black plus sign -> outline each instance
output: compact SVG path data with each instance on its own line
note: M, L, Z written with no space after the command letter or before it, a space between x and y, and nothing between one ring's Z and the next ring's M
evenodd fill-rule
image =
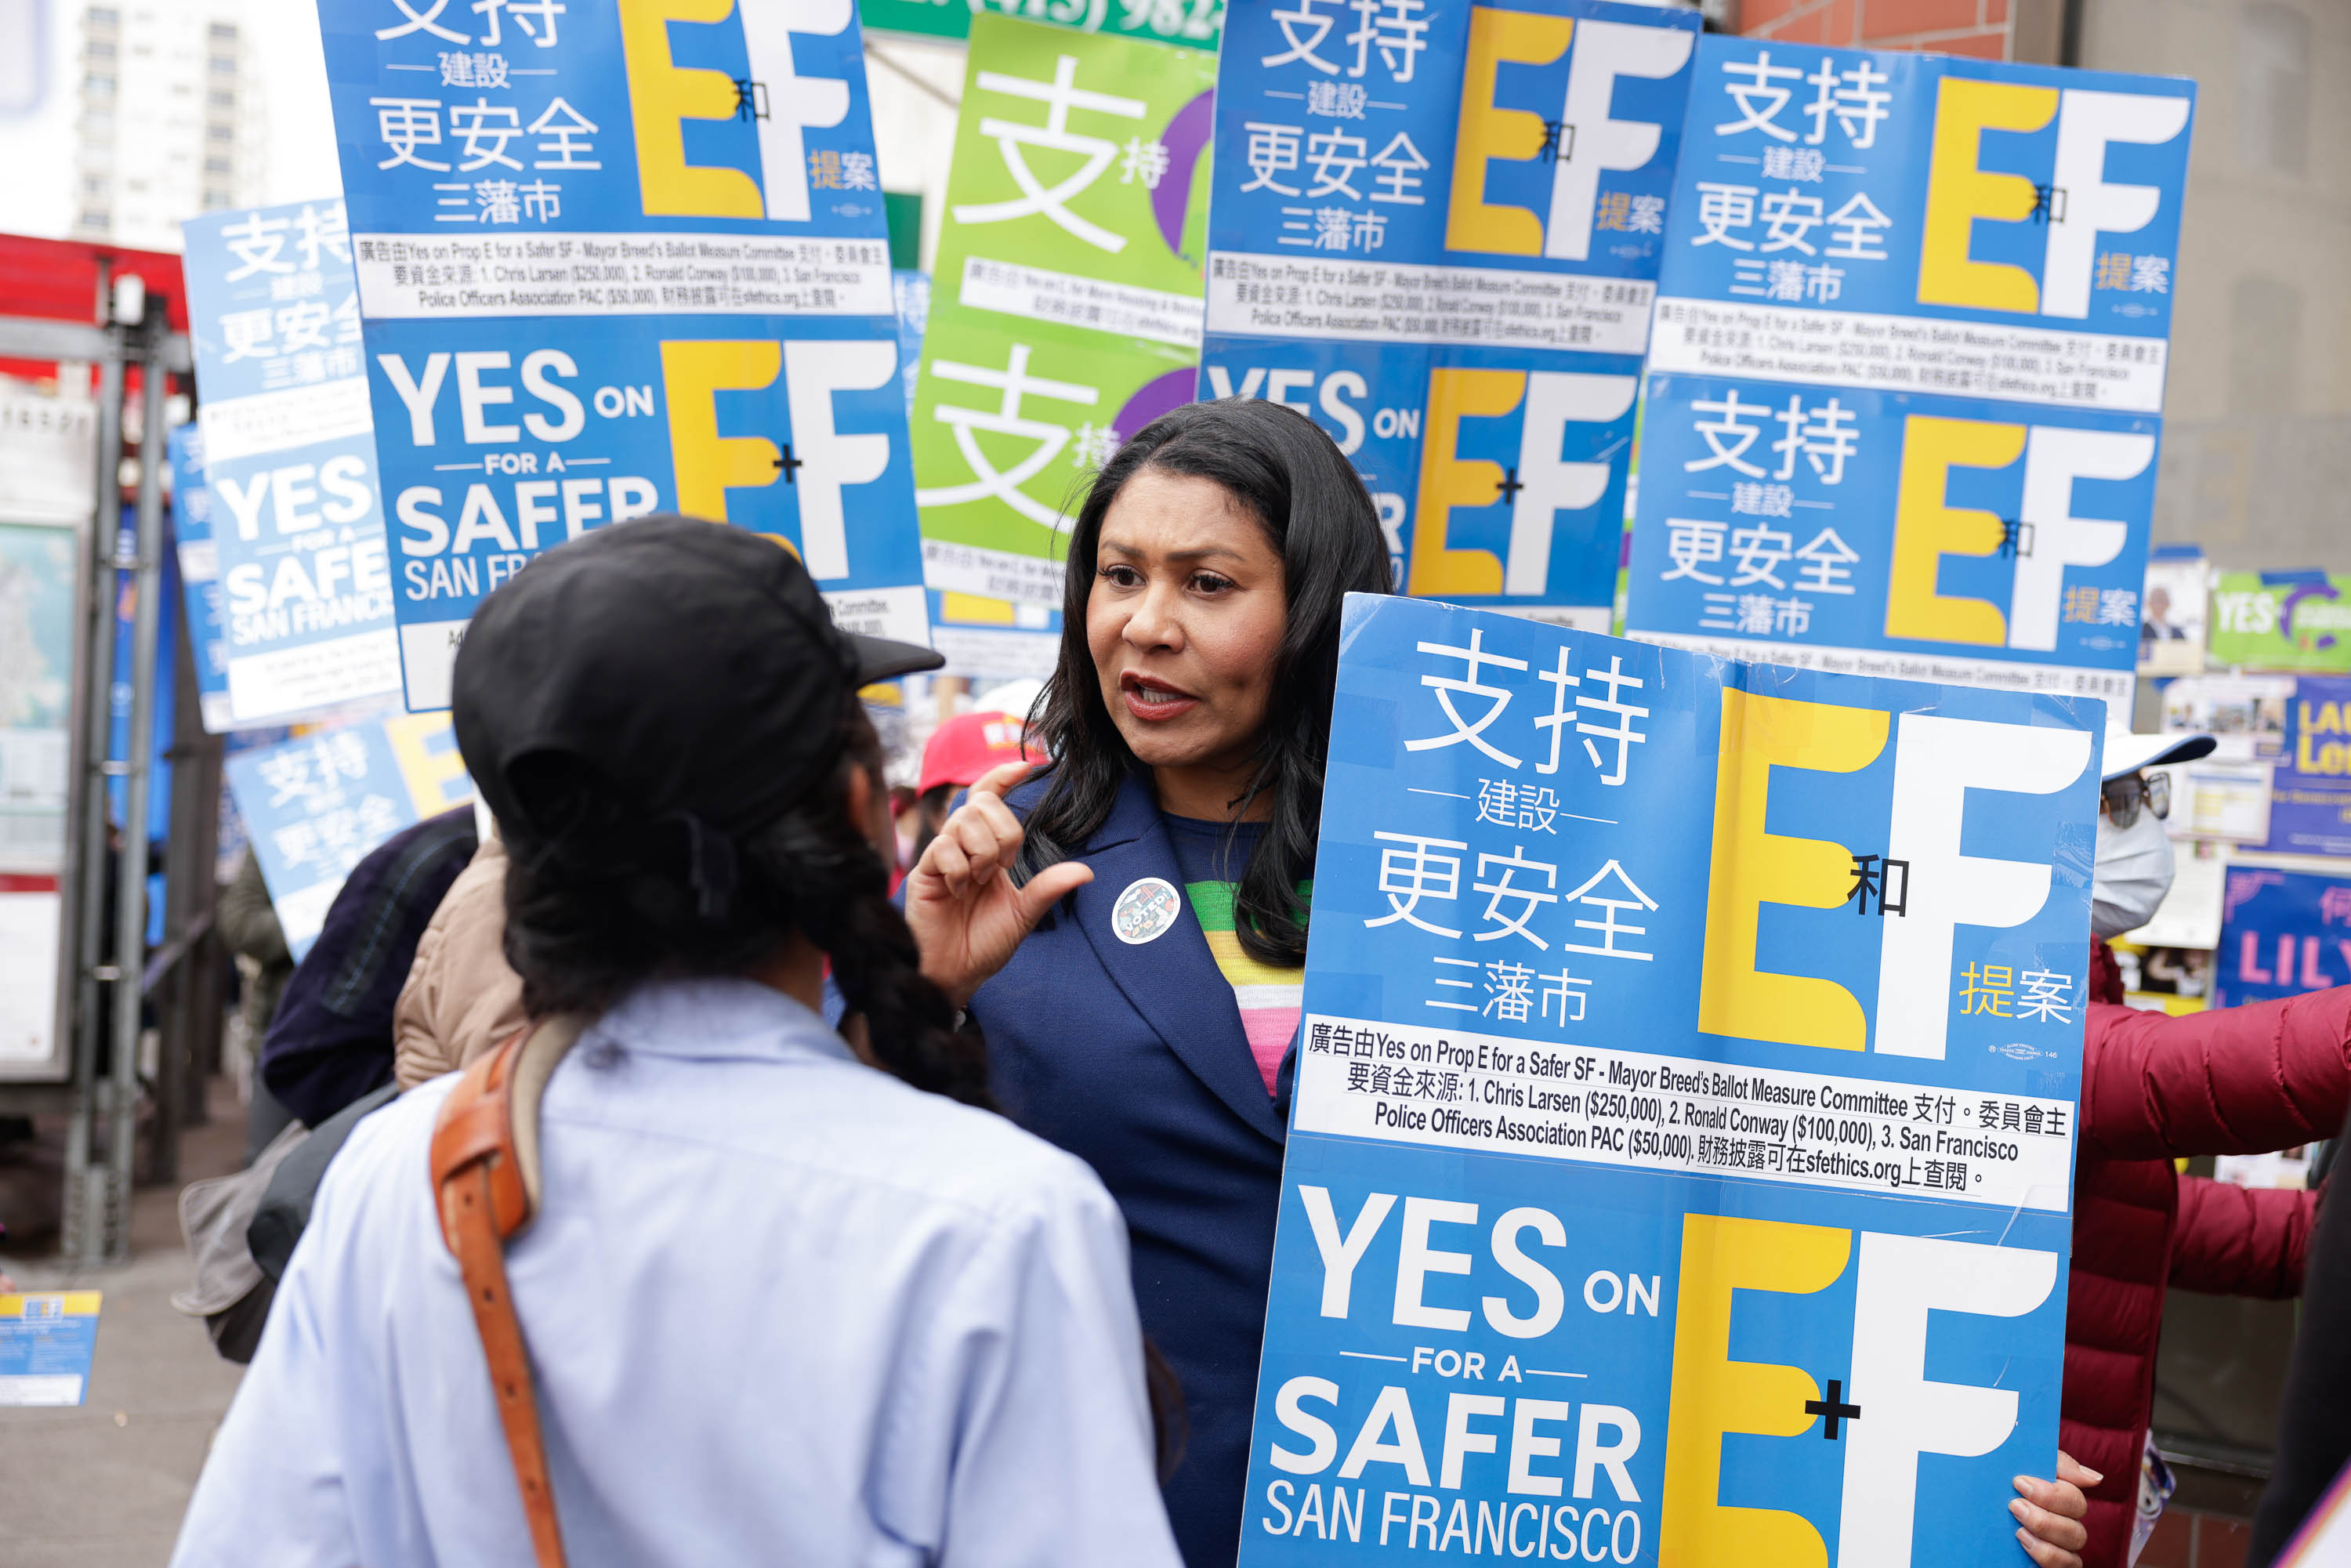
M1826 1400L1808 1400L1803 1406L1806 1414L1824 1416L1823 1436L1827 1440L1836 1440L1840 1437L1839 1422L1857 1420L1862 1413L1859 1406L1842 1402L1842 1382L1832 1379L1827 1385Z
M798 467L805 465L804 461L793 458L791 444L786 442L781 448L781 455L775 462L775 466L782 472L787 484L796 484L795 472Z
M1513 498L1517 493L1526 487L1522 483L1517 480L1515 467L1505 467L1505 480L1498 486L1497 500L1509 500Z

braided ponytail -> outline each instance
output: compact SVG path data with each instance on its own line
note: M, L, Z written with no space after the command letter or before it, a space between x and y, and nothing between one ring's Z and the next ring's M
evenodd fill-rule
M524 768L542 821L562 823L554 837L538 837L521 821L508 829L507 956L524 982L525 1010L535 1019L563 1011L601 1012L639 982L661 975L726 975L748 969L797 933L826 954L849 1010L864 1018L872 1061L913 1087L991 1111L984 1044L976 1029L958 1030L948 998L920 972L919 948L901 912L889 901L887 868L847 807L852 769L862 767L873 785L883 777L879 739L861 706L849 705L837 740L841 760L831 775L770 822L736 841L726 897L713 905L701 898L690 868L708 852L699 827L673 819L647 824L573 761L542 773ZM1146 1339L1144 1374L1162 1481L1179 1464L1186 1435L1183 1394L1172 1368Z
M921 972L919 948L902 914L889 900L887 870L845 809L848 768L861 763L878 784L883 766L877 739L862 713L855 710L836 787L819 797L830 809L789 813L747 845L750 856L774 876L799 880L799 929L831 958L832 974L851 1012L863 1016L875 1063L914 1087L983 1108L995 1109L987 1087L984 1046L977 1033L957 1031L954 1006Z

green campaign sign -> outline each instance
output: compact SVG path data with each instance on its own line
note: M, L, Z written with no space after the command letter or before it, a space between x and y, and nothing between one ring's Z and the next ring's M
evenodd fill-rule
M949 181L914 413L913 450L927 586L967 611L985 599L996 613L1061 604L1064 519L1093 470L1149 421L1196 396L1216 56L1108 34L1094 36L984 13L972 19L970 57Z
M1214 53L1222 37L1225 0L860 0L860 17L864 27L956 38L967 37L976 16L1001 14L1109 37L1144 38Z
M2351 576L2309 571L2223 573L2212 593L2209 638L2210 654L2217 662L2250 670L2351 674Z
M1113 340L970 310L935 308L925 334L911 428L926 582L933 591L1057 608L1062 601L1063 523L1094 469L1142 425L1195 397L1196 354L1173 346Z
M1134 38L1083 35L990 14L973 18L969 60L935 270L939 302L1045 323L1196 350L1200 341L1207 208L1216 57Z

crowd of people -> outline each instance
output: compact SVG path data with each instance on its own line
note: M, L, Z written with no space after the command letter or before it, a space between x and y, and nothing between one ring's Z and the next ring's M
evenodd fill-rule
M838 632L797 557L765 538L677 517L645 517L550 549L487 599L456 657L454 726L483 807L422 822L360 863L298 967L256 929L246 970L266 998L261 1093L308 1132L256 1125L256 1151L309 1138L246 1197L300 1241L234 1279L259 1343L186 1516L178 1564L834 1563L1231 1564L1237 1553L1292 1077L1343 597L1390 591L1390 555L1370 497L1329 436L1279 403L1235 400L1183 406L1135 434L1096 475L1070 530L1061 651L1034 713L966 715L934 735L914 798L894 805L860 687L937 666L932 653ZM2052 1477L2017 1479L2014 1534L2043 1568L2125 1568L2139 1517L2165 1289L2314 1295L2255 1559L2273 1557L2345 1460L2343 1317L2351 1226L2308 1192L2252 1191L2181 1176L2185 1157L2273 1150L2335 1135L2351 1109L2351 988L2176 1019L2126 1009L2106 939L2143 924L2170 883L2169 845L2145 769L2210 741L2113 735L2100 806L2061 1442ZM1120 942L1111 915L1120 892L1154 879L1179 890L1200 941Z

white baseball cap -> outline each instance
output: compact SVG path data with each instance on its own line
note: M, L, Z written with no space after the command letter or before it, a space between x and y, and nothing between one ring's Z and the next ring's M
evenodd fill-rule
M2105 733L2102 766L2102 782L2126 777L2148 767L2194 760L2213 752L2218 742L2210 734L2142 734L2110 727Z

